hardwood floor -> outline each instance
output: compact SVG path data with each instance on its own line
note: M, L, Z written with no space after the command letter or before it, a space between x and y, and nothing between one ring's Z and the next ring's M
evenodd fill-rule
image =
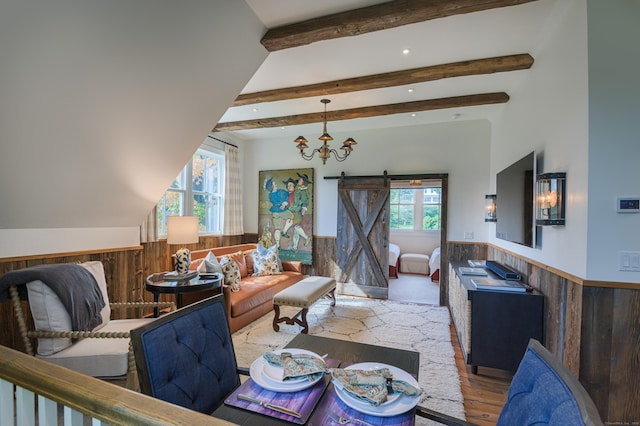
M477 375L472 374L471 367L467 365L463 357L453 322L450 322L451 339L455 352L456 365L460 376L462 391L464 397L465 415L468 421L483 426L494 426L496 423L507 396L508 389L513 374L501 370L479 367ZM438 289L428 277L411 274L399 274L400 278L389 280L389 299L391 300L438 305L439 301ZM429 290L433 286L435 290Z
M456 364L460 376L462 392L464 399L465 414L467 421L483 426L494 426L507 397L508 388L513 374L501 370L479 367L478 374L472 374L471 367L467 365L463 357L453 323L450 327L451 331L451 339L455 354Z

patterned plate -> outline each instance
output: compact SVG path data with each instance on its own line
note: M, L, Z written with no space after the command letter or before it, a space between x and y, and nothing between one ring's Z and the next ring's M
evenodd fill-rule
M339 382L333 380L334 387L337 395L341 401L354 410L367 414L383 417L388 417L404 413L415 407L419 403L420 396L411 397L406 395L395 394L386 402L378 406L374 406L351 396L348 392L344 391ZM371 370L383 368L389 368L395 379L402 380L418 388L420 387L415 378L405 371L393 366L381 363L367 362L350 365L344 369L352 369Z
M261 356L253 362L250 368L250 376L256 384L266 389L277 392L296 392L307 388L318 382L322 378L321 374L311 381L306 378L298 379L286 382L282 381L282 368L271 365ZM277 354L284 352L288 352L294 354L305 354L320 358L320 356L313 352L301 349L291 349L289 348L285 349L272 351Z

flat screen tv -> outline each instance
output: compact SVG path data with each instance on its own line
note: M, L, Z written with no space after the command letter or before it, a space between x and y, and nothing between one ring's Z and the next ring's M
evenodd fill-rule
M536 239L535 232L534 200L535 194L536 158L535 151L531 153L506 168L497 174L496 181L496 237L508 241L535 248Z

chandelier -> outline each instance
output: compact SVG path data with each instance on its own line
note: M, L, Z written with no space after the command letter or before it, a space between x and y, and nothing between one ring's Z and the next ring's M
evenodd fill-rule
M303 159L309 161L314 158L315 154L318 153L323 164L326 164L326 160L333 154L336 160L340 162L344 161L350 154L353 150L352 145L358 144L352 137L345 140L340 148L344 152L341 154L336 150L330 148L328 144L333 138L327 133L327 125L326 112L327 104L331 102L329 99L322 99L321 101L324 105L324 123L323 134L318 139L324 142L322 146L313 150L310 154L305 153L305 149L308 148L307 141L303 136L299 136L293 141L296 143L298 148Z

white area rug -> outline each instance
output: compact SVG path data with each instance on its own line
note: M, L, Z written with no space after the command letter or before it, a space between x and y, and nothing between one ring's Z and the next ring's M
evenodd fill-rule
M323 299L312 306L307 316L309 327L309 334L420 352L420 363L419 382L424 392L421 398L420 405L464 420L464 409L459 377L455 363L454 350L451 344L449 323L450 319L447 308L403 303L338 295L336 306L331 308L329 299ZM275 332L272 327L273 313L270 313L232 335L237 359L240 366L249 367L253 361L266 351L282 348L300 332L301 328L295 324L291 326L281 323L279 332ZM285 315L293 315L298 310L288 307L282 307L281 312ZM423 419L417 419L417 424L427 424Z

